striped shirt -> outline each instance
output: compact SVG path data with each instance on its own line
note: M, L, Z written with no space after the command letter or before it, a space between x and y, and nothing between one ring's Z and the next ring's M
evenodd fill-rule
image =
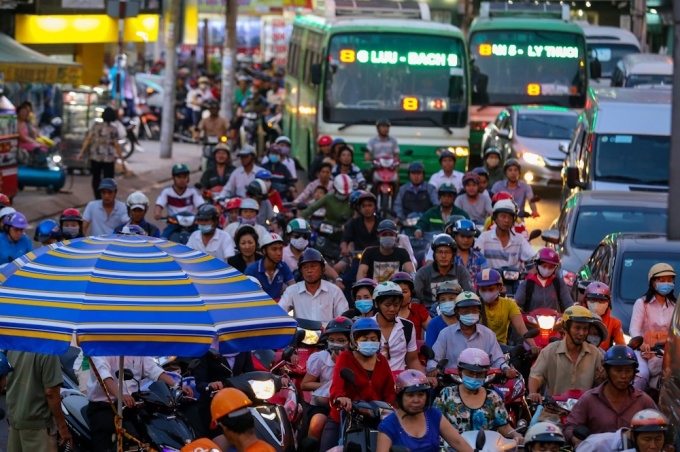
M174 189L174 187L167 187L161 191L156 201L156 205L166 208L168 216L172 216L182 212L187 212L196 213L198 207L205 203L205 202L198 190L193 187L187 187L182 194L178 194Z
M486 259L489 268L499 269L504 266L509 266L518 267L521 262L526 262L533 258L535 253L532 247L524 237L511 232L508 244L504 248L494 229L482 233L475 243Z

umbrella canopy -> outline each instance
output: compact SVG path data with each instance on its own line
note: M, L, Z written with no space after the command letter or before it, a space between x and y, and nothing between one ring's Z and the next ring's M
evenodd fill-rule
M224 262L180 244L146 236L124 235L110 235L71 240L40 248L17 259L3 268L0 279L0 348L61 355L68 349L74 332L84 353L89 356L164 356L168 355L199 356L207 351L215 337L219 339L221 353L229 353L264 348L284 348L289 342L296 329L296 321L290 317L256 284Z

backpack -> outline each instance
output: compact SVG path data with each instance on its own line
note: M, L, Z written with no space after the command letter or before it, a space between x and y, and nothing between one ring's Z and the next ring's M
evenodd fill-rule
M410 321L407 319L405 319L401 318L404 329L404 334L406 341L406 347L409 344L412 337L414 328L414 324Z
M534 290L535 288L536 282L532 280L525 280L526 285L525 306L524 312L529 312L532 310L530 308ZM560 294L560 284L559 280L557 276L555 276L552 281L552 284L555 290L559 307L564 310L561 299Z

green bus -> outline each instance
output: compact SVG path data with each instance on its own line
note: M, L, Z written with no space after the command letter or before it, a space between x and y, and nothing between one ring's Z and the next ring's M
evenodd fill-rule
M338 0L329 9L330 0L326 0L326 14L298 16L294 22L289 48L285 81L284 132L291 138L295 156L306 169L316 150L316 137L324 135L343 139L354 147L356 164L363 166L363 148L376 133L375 122L382 118L390 119L392 126L389 134L398 140L401 149L402 179L409 161L421 161L426 167L427 177L440 169L436 151L445 147L454 151L458 157L456 167L463 170L467 167L469 131L469 71L463 33L454 26L429 21L429 10L426 4L413 2L375 1L368 2L374 9L358 9L346 0ZM404 150L412 150L412 155L406 156Z
M471 25L468 42L471 65L470 147L472 160L477 161L482 153L481 144L485 129L505 107L517 104L550 105L582 110L586 104L588 85L587 49L585 35L581 27L570 20L568 5L527 4L495 3L482 2L479 16Z

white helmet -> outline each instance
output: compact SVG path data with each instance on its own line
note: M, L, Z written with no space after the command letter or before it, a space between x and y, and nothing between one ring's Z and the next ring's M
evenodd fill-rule
M336 194L341 195L349 195L352 189L353 185L352 179L348 175L344 174L339 174L334 178L333 185Z
M140 191L135 191L128 196L126 203L129 209L141 208L145 210L149 207L149 199L145 194Z
M259 205L257 201L251 198L247 198L243 199L239 208L242 210L243 209L249 209L259 211Z
M538 422L530 427L525 434L525 446L533 444L535 442L539 442L543 443L550 442L564 444L566 443L566 441L560 427L550 422Z
M16 211L14 208L10 207L5 207L1 209L0 210L0 218L1 218L12 213L16 213Z
M275 233L269 233L271 234L264 235L259 241L259 245L261 249L271 244L279 242L284 244L284 242L281 236Z
M373 295L373 300L377 300L377 298L387 296L399 296L403 297L403 292L400 286L394 282L390 281L384 281L377 285L374 290Z
M517 216L518 212L518 208L516 204L513 200L507 199L503 199L505 200L500 200L496 202L493 208L493 216L495 217L499 212L509 213L515 217Z

